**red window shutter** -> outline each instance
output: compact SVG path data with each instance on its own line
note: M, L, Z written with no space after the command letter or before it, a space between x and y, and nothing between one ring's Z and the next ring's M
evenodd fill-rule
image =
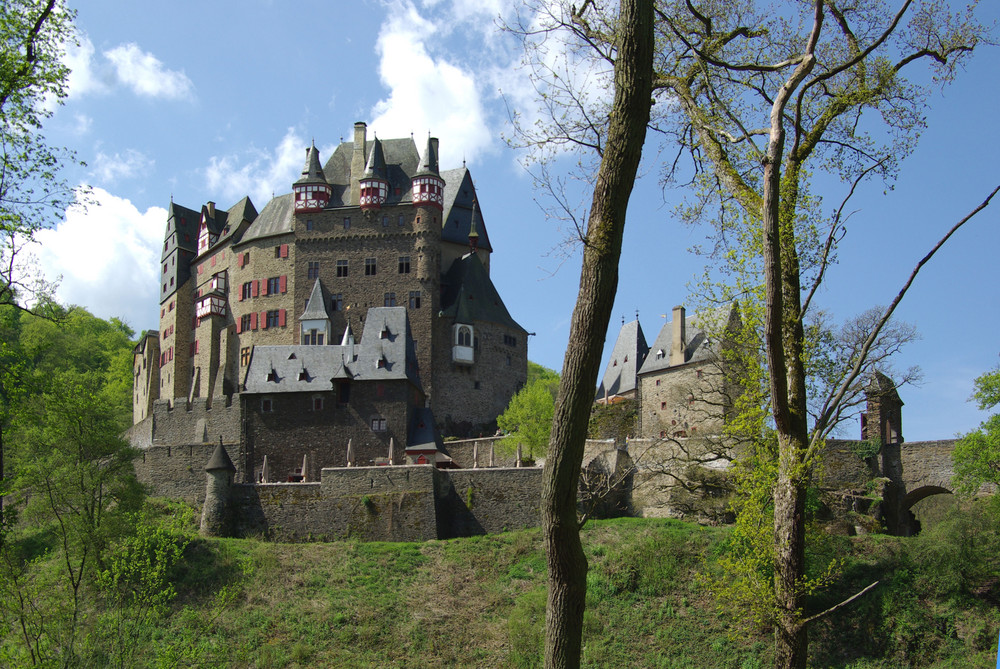
M243 253L238 253L237 262L238 267L242 268L244 265L244 257Z
M221 250L223 251L220 251L219 256L220 261L224 261L225 259L225 250Z
M235 322L235 330L237 334L241 334L241 319L236 319Z
M216 256L213 256L211 259L211 265L213 268L216 264Z
M259 287L260 281L255 279L252 283L252 297L257 297L259 293Z
M267 324L267 312L265 311L260 312L261 329L267 329L268 325Z
M279 279L279 289L282 294L286 293L286 275L282 275Z
M258 329L258 314L255 312L251 312L251 330L255 330Z
M279 321L278 323L280 327L285 327L286 323L286 310L282 308L279 312Z
M284 244L280 245L280 257L283 258L287 258L288 254L288 246L287 244Z
M198 268L198 274L202 274L204 269L204 265L199 265Z
M243 301L244 299L243 295L244 293L242 289L242 287L239 291L238 301Z

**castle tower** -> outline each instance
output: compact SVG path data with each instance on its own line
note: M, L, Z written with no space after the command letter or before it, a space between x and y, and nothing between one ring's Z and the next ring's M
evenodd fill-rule
M378 211L385 203L388 197L389 181L388 183L384 154L381 142L376 137L373 143L371 152L369 156L365 171L360 180L360 206L363 211Z
M236 470L224 446L221 437L219 443L205 468L206 474L206 492L200 528L201 534L205 536L221 536L227 531L230 490Z
M301 174L301 178L293 184L295 202L294 207L296 213L305 213L321 211L328 205L332 192L332 188L327 182L320 163L318 151L314 143L307 150L306 160Z

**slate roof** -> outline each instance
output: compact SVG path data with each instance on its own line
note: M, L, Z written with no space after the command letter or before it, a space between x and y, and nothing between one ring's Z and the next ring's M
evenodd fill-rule
M413 176L439 176L439 172L438 157L437 153L434 149L434 141L428 136L424 151L422 152L418 170Z
M896 384L887 376L883 372L875 371L870 379L869 384L866 390L866 394L870 396L875 396L894 401L901 406L904 404L899 397Z
M301 173L301 177L293 185L322 184L326 183L326 178L319 161L319 153L315 146L315 143L313 143L306 151L306 158L304 166Z
M597 392L598 399L634 391L637 384L637 373L646 357L649 349L639 321L634 321L623 324L613 349L603 378Z
M222 243L231 238L236 242L240 241L242 235L241 226L244 220L251 223L257 218L258 213L248 195L230 208L226 213L224 226L220 232L216 244Z
M361 342L352 346L338 345L313 346L307 345L255 346L242 384L245 392L251 394L331 391L335 380L371 381L409 380L419 388L420 384L416 363L416 352L410 332L405 307L378 307L369 309Z
M188 208L171 201L168 211L168 221L173 218L174 224L172 229L168 227L166 235L167 241L176 231L176 245L182 249L192 252L196 252L200 221L200 212ZM164 250L163 257L167 256L172 249ZM185 234L189 235L187 239L183 238Z
M385 177L389 183L389 190L386 205L412 202L412 176L417 170L420 158L412 138L396 138L398 139L378 140L382 148L385 164ZM349 206L344 197L349 195L351 182L351 169L354 142L343 142L335 150L324 166L324 172L329 183L335 186L328 207Z
M317 278L310 294L305 310L299 318L300 321L307 320L329 320L329 314L326 307L326 294L321 283L320 279Z
M256 218L243 236L241 241L245 241L289 233L293 231L294 196L291 192L274 198L268 203Z
M222 470L237 471L220 439L220 443L216 447L209 461L204 468L206 472Z
M459 323L473 324L477 321L485 321L501 324L516 330L525 331L510 315L477 254L470 253L454 261L442 281L442 291L441 310L443 315Z
M471 228L473 204L476 197L475 188L469 170L464 167L441 172L441 176L445 181L443 214L442 219L442 240L467 245ZM478 248L492 251L481 208L475 206L476 228L478 235Z
M438 433L432 411L428 408L419 408L414 413L413 423L408 433L408 442L406 446L406 451L419 450L441 450L438 441Z
M685 364L711 359L718 351L718 337L712 338L708 334L719 332L733 325L740 318L735 304L732 304L685 316L685 335L687 340L685 350ZM641 375L670 368L670 354L673 337L673 322L669 321L663 326L650 348L645 361L637 374Z
M377 137L372 141L372 147L367 162L365 172L363 178L373 178L386 179L386 166L382 143Z

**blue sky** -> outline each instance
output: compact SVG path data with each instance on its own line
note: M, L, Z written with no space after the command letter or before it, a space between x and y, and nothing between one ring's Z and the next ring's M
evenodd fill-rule
M474 177L494 250L491 273L512 314L530 332L529 359L559 370L578 284L579 248L566 252L567 229L538 208L531 180L503 140L510 106L531 114L532 105L516 41L495 29L494 16L510 10L507 1L467 0L320 2L187 2L155 3L95 0L77 5L81 45L66 56L73 69L69 98L45 127L50 143L74 148L88 166L66 174L73 181L92 185L94 205L70 212L56 229L42 234L34 252L47 277L63 276L57 295L64 301L84 305L102 317L120 316L138 331L158 327L157 266L169 199L195 209L210 199L226 209L247 193L260 210L271 196L289 191L312 139L324 156L362 119L381 137L440 137L442 168L458 167L465 159ZM819 302L837 321L891 300L915 264L945 230L1000 183L997 75L1000 54L989 46L978 53L955 84L929 99L928 128L892 190L870 183L853 203L856 213ZM923 336L898 356L897 367L921 366L924 383L904 390L903 435L910 441L948 437L975 427L984 416L968 402L974 376L998 365L1000 315L994 259L1000 242L1000 201L961 231L921 274L897 314ZM659 165L672 151L650 144L630 207L618 295L605 350L604 365L622 320L639 319L650 343L675 304L689 303L688 285L702 270L704 261L687 250L701 241L701 231L678 224L672 213L685 192L658 184ZM1000 18L1000 3L988 2L980 13L986 23Z

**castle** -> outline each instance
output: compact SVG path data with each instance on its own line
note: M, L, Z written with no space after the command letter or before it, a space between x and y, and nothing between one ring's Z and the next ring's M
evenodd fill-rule
M696 437L718 432L731 412L739 390L732 367L733 338L741 323L738 307L734 304L688 316L684 306L674 306L671 320L663 325L652 346L648 345L638 319L622 325L597 393L596 402L611 404L625 400L634 400L637 406L636 436L651 439Z
M291 185L292 192L274 197L259 213L247 196L226 211L209 202L196 211L171 201L161 257L159 331L148 332L135 348L132 443L138 446L183 447L224 441L234 458L238 481L261 481L266 455L270 480L319 480L322 468L404 462L448 466L439 433L463 436L495 430L495 420L527 377L527 333L509 314L490 277L491 244L469 169L439 170L437 138L429 138L421 154L412 139L368 139L366 123L358 122L351 142L342 142L323 165L314 144L307 149L301 177Z

